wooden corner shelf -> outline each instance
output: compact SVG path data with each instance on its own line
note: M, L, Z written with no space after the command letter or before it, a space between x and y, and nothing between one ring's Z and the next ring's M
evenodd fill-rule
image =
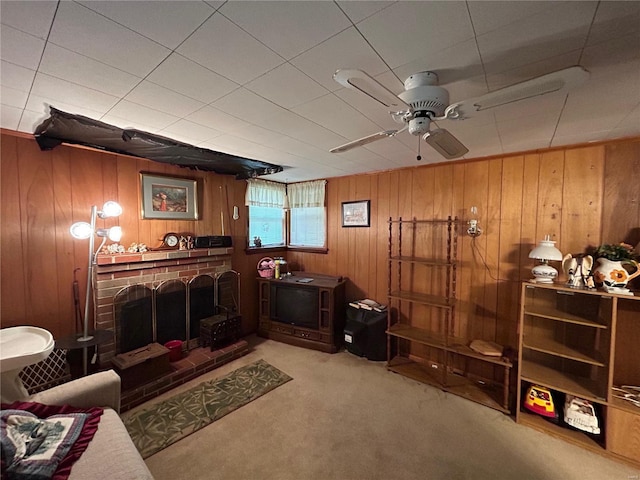
M389 370L505 413L510 413L509 385L512 363L508 358L483 355L469 348L470 340L455 337L452 333L457 330L454 325L456 302L456 289L458 234L460 223L454 216L446 219L424 220L389 219L389 258L388 295L389 303L387 333L390 345L387 366ZM472 371L493 372L486 378L479 378ZM431 282L432 275L439 277L439 282ZM409 232L403 239L403 230Z

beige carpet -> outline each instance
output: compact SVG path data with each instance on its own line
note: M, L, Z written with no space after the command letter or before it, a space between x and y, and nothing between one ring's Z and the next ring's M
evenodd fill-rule
M221 376L261 358L290 375L293 380L148 458L146 462L157 480L208 479L242 480L249 479L319 479L372 480L379 479L498 480L502 479L625 480L640 478L640 471L515 423L511 418L495 411L387 371L383 362L371 362L346 352L331 355L249 336L253 352L180 387L185 390L203 381ZM153 401L165 400L179 390L175 389ZM149 405L144 404L131 412Z

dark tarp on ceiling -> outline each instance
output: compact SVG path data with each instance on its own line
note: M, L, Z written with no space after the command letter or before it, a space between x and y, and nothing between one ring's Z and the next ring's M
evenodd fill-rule
M169 164L228 175L235 175L238 180L281 172L283 167L268 163L201 148L157 135L133 129L123 129L83 116L67 113L50 106L50 117L42 122L36 129L34 135L41 150L50 150L64 142L92 147L116 153L131 155Z

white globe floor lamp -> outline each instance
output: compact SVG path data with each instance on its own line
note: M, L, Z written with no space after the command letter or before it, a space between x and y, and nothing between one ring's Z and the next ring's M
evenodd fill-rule
M114 226L108 229L102 228L96 228L96 221L98 217L102 219L119 216L122 212L122 207L114 201L107 201L99 211L95 205L91 207L91 212L90 223L84 222L76 222L70 228L70 232L73 237L77 239L89 239L88 263L86 292L82 335L75 339L81 346L83 342L87 342L83 349L83 362L84 374L87 374L87 347L91 346L94 336L89 334L89 323L91 299L93 270L96 260L97 254L103 246L108 238L115 242L120 241L122 234L121 226ZM95 247L94 240L95 236L102 237L102 242L98 248L94 251Z

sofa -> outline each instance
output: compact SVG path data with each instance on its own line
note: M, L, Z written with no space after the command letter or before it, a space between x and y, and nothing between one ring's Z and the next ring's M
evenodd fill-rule
M48 405L68 405L78 408L103 407L104 412L100 419L98 430L82 455L73 465L69 480L83 479L138 480L154 479L152 475L136 448L119 416L121 379L112 369L77 379L30 396L24 401L35 402Z

